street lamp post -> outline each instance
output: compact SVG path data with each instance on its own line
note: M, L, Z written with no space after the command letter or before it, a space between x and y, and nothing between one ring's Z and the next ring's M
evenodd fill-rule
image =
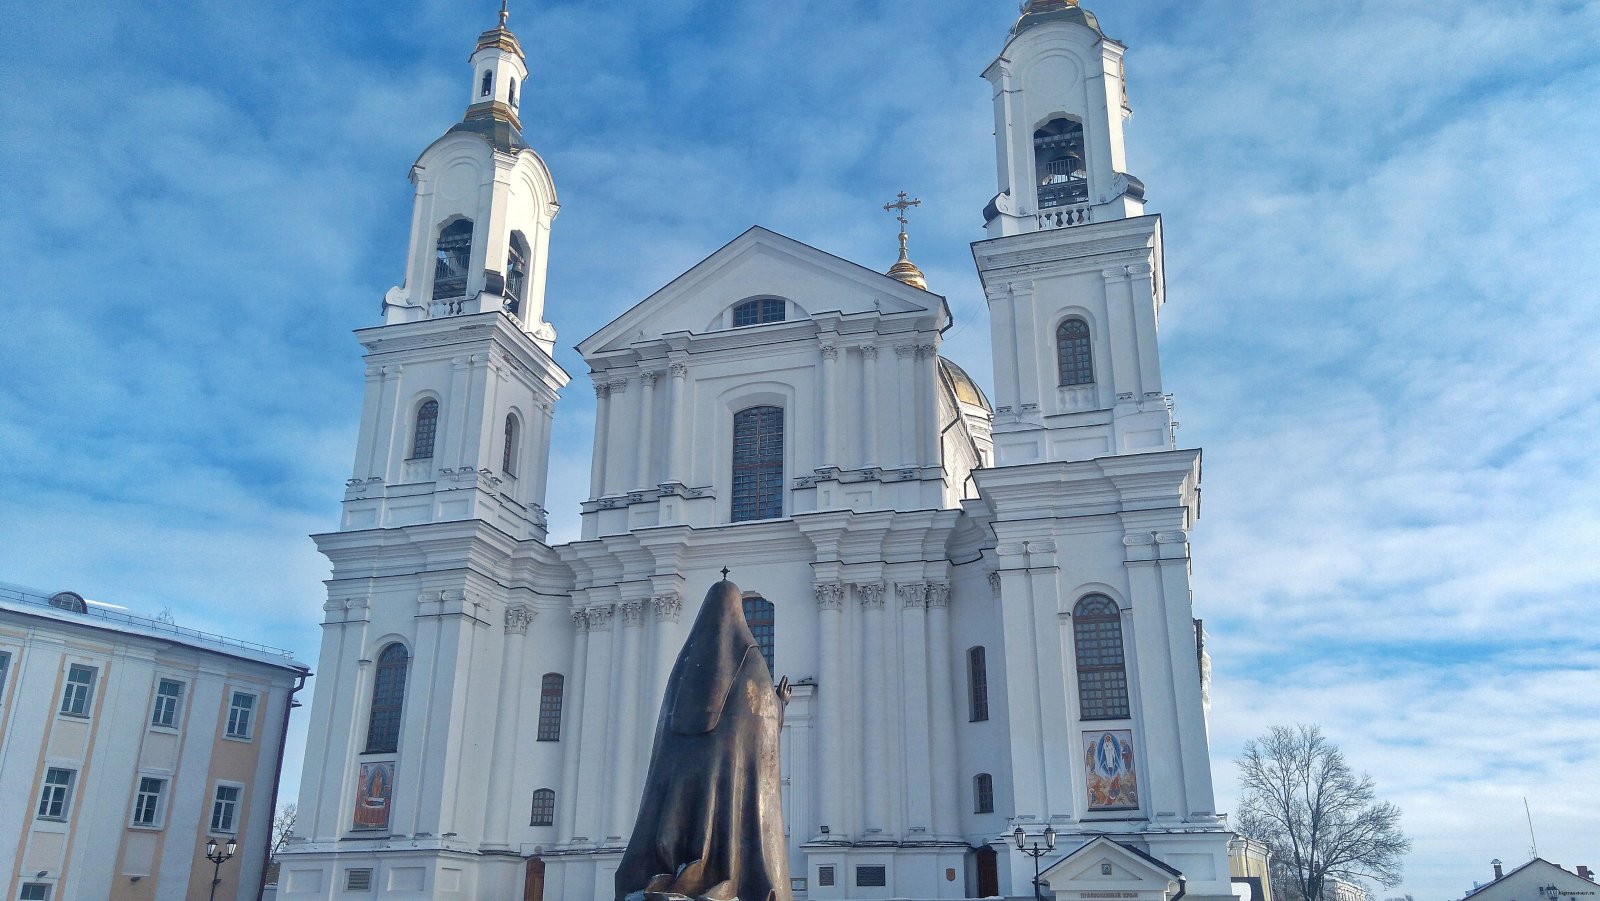
M223 863L231 859L237 851L237 841L232 838L228 839L224 847L220 851L217 840L213 837L208 840L206 847L206 856L214 865L214 877L212 882L210 895L211 901L215 901L216 888L220 883L220 868Z
M1033 858L1035 865L1035 876L1033 881L1036 901L1043 901L1040 878L1040 862L1042 857L1054 850L1056 843L1056 834L1052 826L1047 825L1043 833L1044 842L1042 847L1037 836L1033 837L1030 844L1029 837L1022 826L1017 826L1012 836L1017 849Z

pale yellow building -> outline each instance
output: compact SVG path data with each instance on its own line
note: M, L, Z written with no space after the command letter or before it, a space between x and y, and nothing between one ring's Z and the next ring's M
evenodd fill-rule
M0 585L0 799L0 866L6 898L33 901L170 901L211 897L213 874L218 874L217 901L257 899L266 859L288 716L309 669L284 651L127 614L67 592L48 595ZM210 837L239 843L236 856L216 869L204 853Z

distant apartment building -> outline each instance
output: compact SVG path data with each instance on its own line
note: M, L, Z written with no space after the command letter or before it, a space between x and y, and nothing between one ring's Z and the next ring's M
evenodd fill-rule
M221 877L214 896L219 901L257 899L267 856L287 719L309 669L284 651L119 612L67 592L48 595L0 585L0 799L0 867L6 899L37 901L173 901L210 898L214 873ZM237 855L217 870L205 855L206 841L214 836L221 846L237 841Z

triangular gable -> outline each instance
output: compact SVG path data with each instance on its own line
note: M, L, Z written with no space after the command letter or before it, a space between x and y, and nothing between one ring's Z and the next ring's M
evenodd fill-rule
M811 318L825 313L854 314L932 314L949 321L944 297L914 288L885 275L756 225L578 344L578 351L585 356L623 349L639 340L652 340L671 333L701 334L728 307L752 296L786 297Z
M1073 898L1137 901L1160 901L1171 897L1182 882L1181 872L1156 858L1103 836L1099 836L1052 865L1039 878L1055 893L1070 891Z

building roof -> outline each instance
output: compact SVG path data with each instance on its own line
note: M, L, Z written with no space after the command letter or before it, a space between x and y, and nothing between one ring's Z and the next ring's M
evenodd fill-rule
M0 583L0 611L92 629L146 638L171 644L176 644L303 673L309 673L309 666L295 660L292 651L183 627L165 621L132 615L112 606L89 601L81 611L52 603L52 599L71 592L50 594L11 584Z

